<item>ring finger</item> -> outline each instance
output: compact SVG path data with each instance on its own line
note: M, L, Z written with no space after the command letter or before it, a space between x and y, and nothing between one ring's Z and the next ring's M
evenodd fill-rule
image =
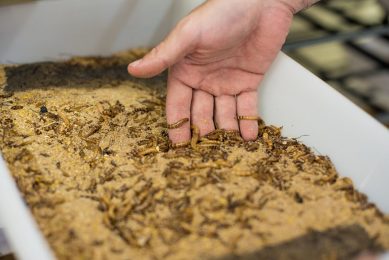
M239 130L238 122L236 116L236 100L234 96L224 95L215 98L215 107L216 105L215 114L215 120L218 128L228 130Z

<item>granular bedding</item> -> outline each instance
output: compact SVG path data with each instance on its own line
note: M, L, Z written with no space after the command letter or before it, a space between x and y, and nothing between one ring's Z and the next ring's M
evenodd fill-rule
M20 65L0 65L0 149L23 196L58 259L347 259L365 251L378 252L389 249L389 217L384 215L362 194L355 190L351 179L339 177L329 158L316 154L297 140L282 137L280 128L260 123L257 141L244 142L236 131L217 130L200 139L196 126L192 126L193 138L186 147L172 148L168 138L164 107L166 80L165 74L149 79L136 79L126 74L127 63L144 55L145 49L137 49L107 57L76 57L64 62L48 62Z

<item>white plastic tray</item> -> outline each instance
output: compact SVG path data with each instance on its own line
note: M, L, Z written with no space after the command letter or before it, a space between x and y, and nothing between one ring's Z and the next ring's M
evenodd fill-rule
M154 45L163 38L176 21L202 1L162 0L57 0L55 1L36 1L17 5L0 7L0 63L17 63L63 59L72 55L102 55L133 47ZM299 140L312 147L320 154L329 155L341 175L350 177L361 191L367 194L372 202L376 203L384 212L389 212L389 192L387 188L389 181L389 131L364 112L312 74L283 54L280 54L260 88L260 113L267 123L283 126L283 134L290 137L301 137ZM29 211L25 206L3 161L0 159L0 219L13 250L20 259L35 259L44 260L53 258L47 243L40 233Z

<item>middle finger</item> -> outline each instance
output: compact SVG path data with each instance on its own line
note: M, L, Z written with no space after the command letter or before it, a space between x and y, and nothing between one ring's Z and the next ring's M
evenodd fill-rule
M191 116L192 124L198 127L200 132L200 136L203 136L213 131L215 128L213 120L214 100L213 96L210 94L201 90L194 90L192 99Z

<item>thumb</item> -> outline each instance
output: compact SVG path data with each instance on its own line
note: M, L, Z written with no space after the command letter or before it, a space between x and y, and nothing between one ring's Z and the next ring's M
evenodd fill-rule
M141 59L134 61L128 65L128 72L135 77L148 78L159 74L183 58L193 50L195 44L194 41L196 33L191 30L189 24L186 20L182 20L168 36L165 40L164 40Z

